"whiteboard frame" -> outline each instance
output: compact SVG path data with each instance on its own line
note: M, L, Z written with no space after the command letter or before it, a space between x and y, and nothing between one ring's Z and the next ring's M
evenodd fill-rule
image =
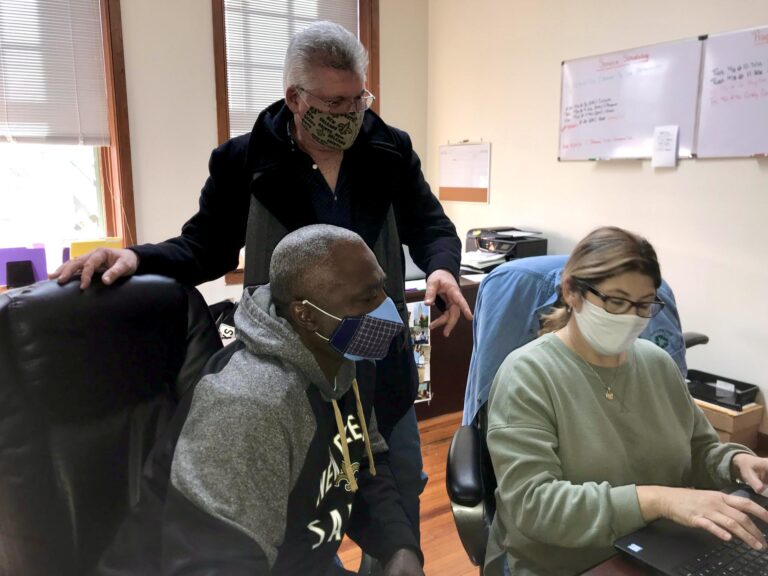
M558 133L558 161L630 160L637 160L650 159L652 155L652 135L656 125L669 124L674 124L680 127L681 138L679 147L684 147L687 151L679 159L691 159L696 158L697 132L698 126L702 65L704 52L703 37L691 37L677 40L657 43L562 61L560 76L561 82ZM695 73L696 81L695 89L691 90L689 105L692 109L691 113L684 118L688 123L675 122L665 119L647 128L649 143L647 153L637 154L618 155L613 152L592 154L588 153L571 155L563 154L564 114L564 107L566 95L565 84L566 65L592 61L602 58L613 57L624 57L629 53L674 46L697 43L698 52L697 57L697 65L691 69L691 76Z

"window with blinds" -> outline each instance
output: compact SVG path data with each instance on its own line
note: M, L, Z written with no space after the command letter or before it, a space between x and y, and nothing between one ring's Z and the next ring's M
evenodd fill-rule
M359 36L359 9L357 0L224 0L224 15L229 123L230 137L250 132L259 113L266 107L284 96L283 83L283 66L285 53L290 39L294 34L313 22L320 20L328 20L338 23Z
M10 142L60 143L106 146L110 142L100 6L99 0L0 0L0 138Z

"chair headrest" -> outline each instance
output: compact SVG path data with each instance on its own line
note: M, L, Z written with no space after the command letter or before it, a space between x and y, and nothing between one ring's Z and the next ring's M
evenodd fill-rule
M105 415L163 391L178 397L184 390L178 390L178 375L185 362L191 323L200 324L192 333L210 349L216 330L200 294L170 279L157 276L134 276L107 287L96 281L87 290L80 290L78 280L61 286L54 281L43 282L0 295L0 339L3 343L0 359L0 374L6 373L17 386L21 386L56 418L77 419L91 415ZM196 314L190 314L190 306L198 308Z

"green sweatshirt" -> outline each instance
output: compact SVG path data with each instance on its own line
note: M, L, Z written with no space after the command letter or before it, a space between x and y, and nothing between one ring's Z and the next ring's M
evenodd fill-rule
M492 526L486 558L486 575L498 574L500 561L506 551L512 575L561 575L578 573L613 555L612 541L643 526L635 485L657 485L719 489L731 483L730 463L734 454L750 450L738 444L721 444L714 430L693 401L675 363L667 353L650 342L638 340L628 354L627 362L616 368L592 366L568 348L555 334L548 334L511 353L499 369L490 391L487 441L498 483L496 494L497 510ZM606 399L606 387L611 386L615 399Z

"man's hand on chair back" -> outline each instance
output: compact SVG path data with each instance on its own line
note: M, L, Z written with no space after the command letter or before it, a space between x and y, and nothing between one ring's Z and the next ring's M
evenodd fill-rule
M109 285L122 276L132 276L138 268L139 259L136 253L128 249L99 248L87 254L62 264L50 277L58 279L59 284L64 284L77 274L81 276L80 288L85 289L90 286L94 272L102 272L102 284Z

